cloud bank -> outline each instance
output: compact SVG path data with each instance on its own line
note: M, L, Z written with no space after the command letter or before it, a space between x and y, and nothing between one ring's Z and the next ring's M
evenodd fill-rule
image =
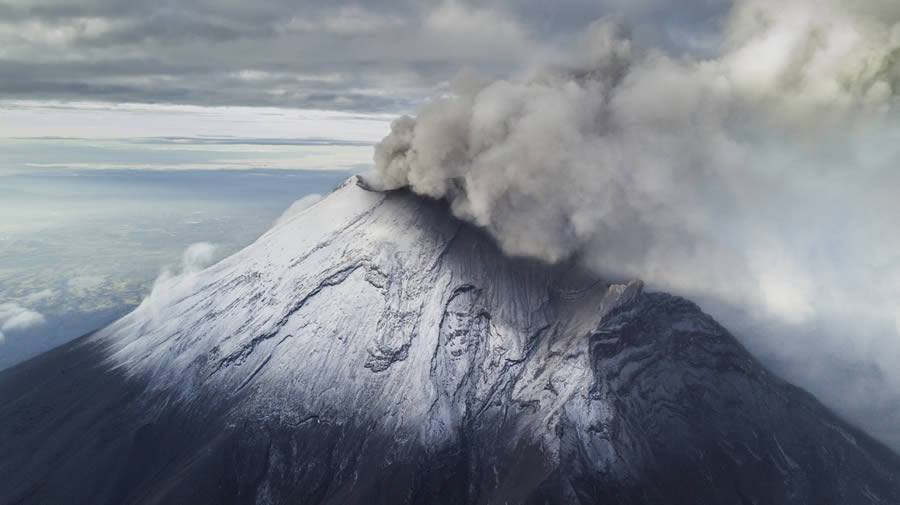
M154 104L237 105L394 112L407 109L451 78L458 68L468 66L490 74L502 75L551 41L556 44L604 12L621 12L638 21L638 37L674 46L695 45L693 33L715 24L711 19L721 7L721 0L684 0L676 4L665 0L558 0L552 3L536 0L396 0L305 2L290 0L258 0L250 4L241 0L182 0L160 4L129 0L6 0L0 4L0 98Z
M409 187L421 194L448 200L457 216L488 229L507 253L557 262L574 258L608 278L641 277L653 287L692 297L736 331L753 351L770 359L781 371L887 441L900 448L900 235L895 230L900 218L900 174L895 165L900 156L900 10L893 2L875 1L862 6L833 0L740 0L732 6L711 57L688 57L636 46L627 24L618 19L602 19L584 32L572 58L539 65L520 79L491 81L466 72L453 83L452 92L425 103L415 117L401 116L375 150L375 164L387 188Z

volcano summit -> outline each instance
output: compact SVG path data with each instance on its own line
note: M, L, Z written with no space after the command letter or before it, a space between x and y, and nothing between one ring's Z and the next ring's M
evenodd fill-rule
M453 218L446 204L401 190L381 193L355 176L319 203L280 222L249 247L211 267L162 282L137 310L106 328L0 374L0 504L284 504L493 504L516 503L720 504L900 504L900 457L831 413L813 397L767 372L726 330L687 299L644 291L640 282L612 286L569 265L554 266L505 256L483 231Z

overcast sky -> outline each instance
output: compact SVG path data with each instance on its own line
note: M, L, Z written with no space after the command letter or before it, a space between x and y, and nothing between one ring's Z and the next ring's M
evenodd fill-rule
M409 111L415 103L440 90L462 68L471 68L486 76L505 75L544 50L565 51L574 36L593 20L606 15L625 15L635 24L637 41L675 51L701 52L711 44L730 3L719 0L690 0L683 2L604 0L521 1L495 0L485 2L382 0L355 3L342 0L319 2L280 0L159 0L0 0L0 100L61 100L231 106L268 106L365 112Z

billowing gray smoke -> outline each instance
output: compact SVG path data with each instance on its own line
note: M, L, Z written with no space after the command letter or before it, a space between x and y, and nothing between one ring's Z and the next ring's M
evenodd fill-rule
M454 82L452 95L439 97L422 106L415 117L399 117L375 152L376 167L388 189L408 186L418 193L450 201L455 215L488 229L509 254L559 261L573 256L601 274L613 278L640 277L656 288L693 297L738 332L755 352L771 357L789 376L900 448L900 222L900 27L900 8L894 1L878 0L859 6L836 0L738 0L725 26L717 57L701 59L633 46L624 23L608 19L591 25L571 59L544 64L521 80L488 82L466 73Z

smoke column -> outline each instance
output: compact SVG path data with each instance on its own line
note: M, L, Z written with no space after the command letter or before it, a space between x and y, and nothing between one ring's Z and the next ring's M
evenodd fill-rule
M610 18L596 22L582 35L578 50L568 60L542 65L522 79L489 82L467 73L455 79L452 95L437 97L422 106L415 117L401 116L375 150L376 169L388 189L407 187L420 194L448 200L455 215L487 229L508 254L556 262L574 257L608 279L643 278L650 287L691 297L733 329L748 347L789 377L895 447L900 447L900 233L900 3L881 0L858 5L834 0L738 0L723 26L722 40L716 57L692 58L634 46L626 23Z

